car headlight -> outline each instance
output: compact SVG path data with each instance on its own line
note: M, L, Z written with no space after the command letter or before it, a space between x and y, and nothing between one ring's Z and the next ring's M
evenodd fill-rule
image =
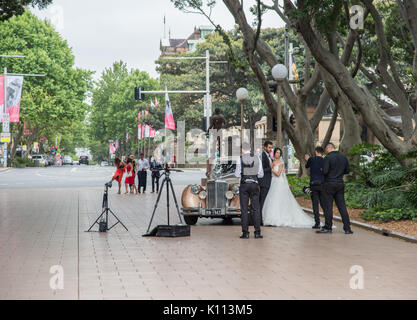
M232 191L227 191L225 195L228 200L229 200L233 199L234 195Z
M239 194L239 185L235 184L234 186L233 184L232 190L233 194Z
M201 200L202 200L206 199L207 195L206 191L201 191L198 195Z
M192 193L195 194L199 194L200 190L200 186L198 185L192 185L191 190Z

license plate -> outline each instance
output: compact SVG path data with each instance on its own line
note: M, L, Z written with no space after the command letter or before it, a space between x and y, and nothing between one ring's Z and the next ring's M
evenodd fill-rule
M205 214L208 215L221 215L223 214L223 210L220 208L217 208L213 209L205 209Z

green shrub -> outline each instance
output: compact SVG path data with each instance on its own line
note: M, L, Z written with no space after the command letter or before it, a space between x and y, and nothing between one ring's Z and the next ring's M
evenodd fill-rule
M376 220L380 222L385 222L393 220L397 221L405 219L410 219L417 222L417 210L412 208L400 208L384 209L370 208L360 214L360 217L367 221L372 220Z
M24 158L16 158L12 160L12 166L16 168L34 167L34 161L30 160L32 159Z
M287 176L288 181L292 191L295 197L301 196L305 196L306 198L310 198L303 193L303 189L304 187L309 185L309 183L310 179L307 177L300 177L302 178L295 176Z

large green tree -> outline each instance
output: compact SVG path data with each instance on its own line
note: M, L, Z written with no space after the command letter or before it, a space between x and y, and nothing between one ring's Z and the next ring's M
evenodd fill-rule
M135 151L138 147L137 131L138 119L138 112L149 108L149 100L140 102L134 99L134 87L144 87L148 90L155 90L159 89L159 83L145 72L140 71L136 69L128 70L126 64L121 61L114 63L111 68L106 68L93 91L92 110L89 116L90 127L89 132L92 142L91 144L93 153L95 157L107 157L109 152L108 145L108 140L119 140L119 146L118 154L126 155ZM158 129L156 119L154 121L148 120Z
M0 58L0 68L7 68L8 73L25 74L43 74L45 77L25 77L24 81L21 104L21 113L20 122L13 124L12 130L15 135L11 156L15 155L17 145L23 142L28 144L29 149L33 142L45 137L50 141L55 141L55 137L65 135L70 131L74 123L84 121L88 106L85 101L92 84L91 79L91 72L74 67L74 57L71 50L66 41L61 38L50 23L37 18L27 10L24 14L12 18L6 21L0 22L0 53L8 55L23 55L24 59ZM24 138L24 124L33 133L28 137Z

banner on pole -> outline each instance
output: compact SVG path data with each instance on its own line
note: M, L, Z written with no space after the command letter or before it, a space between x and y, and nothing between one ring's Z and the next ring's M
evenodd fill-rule
M23 83L23 76L6 76L6 112L9 114L10 122L19 122L20 118L20 106L21 98Z
M165 103L166 107L165 114L165 128L168 129L175 130L175 123L171 107L168 93L166 93L165 98Z

